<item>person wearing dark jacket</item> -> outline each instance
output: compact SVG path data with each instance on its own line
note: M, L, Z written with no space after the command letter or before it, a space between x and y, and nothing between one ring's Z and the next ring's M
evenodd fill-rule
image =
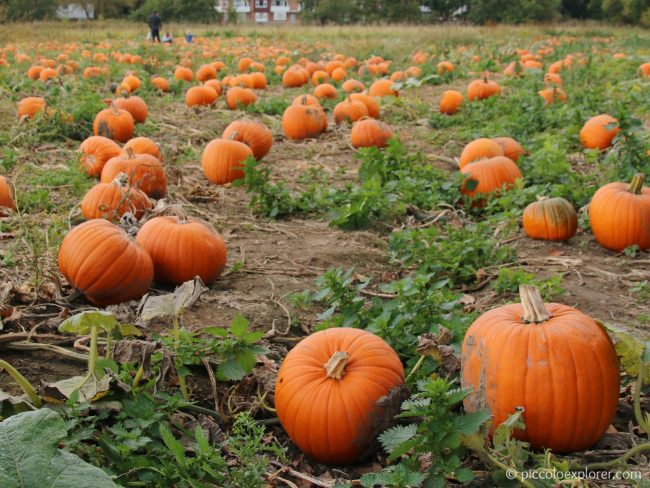
M162 20L157 11L156 11L147 18L148 24L151 30L151 36L152 42L161 42L159 30L162 24Z

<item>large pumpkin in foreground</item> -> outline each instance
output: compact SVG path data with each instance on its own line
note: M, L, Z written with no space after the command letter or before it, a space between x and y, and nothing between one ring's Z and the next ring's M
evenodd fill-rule
M74 228L64 237L58 253L58 266L60 271L70 284L84 293L93 304L103 306L141 298L148 290L153 278L153 263L147 251L130 238L124 230L104 219L93 219Z
M401 393L404 380L404 370L396 353L380 338L364 330L351 328L333 328L313 334L301 341L286 357L279 372L275 389L275 404L280 421L291 439L306 455L322 463L331 464L350 464L358 461L368 454L374 437L377 433L374 427L393 416L379 400L384 397Z
M226 263L226 245L223 239L212 226L198 219L172 216L158 216L146 222L138 232L136 240L150 255L154 265L156 282L177 285L192 279L196 276L200 276L204 283L210 284L220 275Z
M592 230L595 238L602 246L615 251L621 251L629 246L636 245L643 250L650 249L650 188L644 186L644 175L640 173L635 176L630 184L618 182L608 184L599 189L594 195L589 206L589 217Z
M474 389L464 402L465 410L471 413L488 408L492 415L492 431L520 407L524 408L525 431L515 431L516 438L529 442L536 448L548 448L560 453L579 451L591 447L604 434L614 417L618 402L620 379L618 359L612 343L602 326L585 314L572 307L556 303L544 304L538 289L531 286L522 286L520 290L522 303L506 305L489 311L477 319L468 330L462 345L462 362L461 385Z

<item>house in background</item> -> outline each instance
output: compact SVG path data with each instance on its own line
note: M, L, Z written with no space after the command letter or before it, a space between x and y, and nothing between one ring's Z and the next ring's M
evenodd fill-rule
M87 20L94 19L94 7L92 3L69 3L65 4L61 4L56 10L56 14L59 19L76 20Z
M214 8L222 15L224 20L227 20L229 8L229 3L238 16L237 20L243 22L254 22L260 24L271 24L298 23L300 19L301 5L298 0L220 0Z

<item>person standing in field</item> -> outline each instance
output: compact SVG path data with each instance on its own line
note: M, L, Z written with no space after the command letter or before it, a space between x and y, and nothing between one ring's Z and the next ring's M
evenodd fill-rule
M152 42L161 42L160 35L159 31L162 24L162 20L160 16L157 11L154 11L147 19L151 32L151 36Z

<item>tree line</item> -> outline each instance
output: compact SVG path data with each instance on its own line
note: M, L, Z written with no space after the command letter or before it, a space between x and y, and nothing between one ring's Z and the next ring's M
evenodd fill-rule
M591 19L617 23L637 24L650 27L650 0L303 0L302 5L303 21L318 24L346 24L383 22L434 23L456 20L480 24L503 23L547 22L568 19ZM164 18L180 21L216 22L221 20L215 8L216 0L103 0L87 1L81 0L80 4L92 5L96 18L129 18L133 20L144 20L153 10L158 10ZM0 0L0 21L28 21L55 18L57 6L73 3L65 0ZM235 1L230 0L231 10ZM237 16L230 15L231 22Z

